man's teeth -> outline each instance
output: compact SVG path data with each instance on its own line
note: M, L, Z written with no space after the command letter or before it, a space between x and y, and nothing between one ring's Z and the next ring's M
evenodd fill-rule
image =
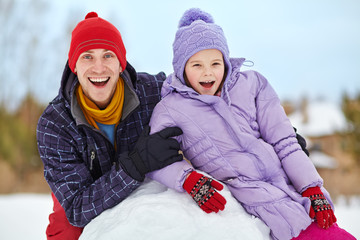
M108 80L110 78L89 78L90 81L95 82L104 82Z

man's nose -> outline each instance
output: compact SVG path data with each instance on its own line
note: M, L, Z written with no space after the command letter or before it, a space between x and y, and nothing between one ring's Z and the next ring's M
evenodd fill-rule
M101 73L105 71L106 67L103 61L103 59L96 59L93 66L93 70L94 72Z

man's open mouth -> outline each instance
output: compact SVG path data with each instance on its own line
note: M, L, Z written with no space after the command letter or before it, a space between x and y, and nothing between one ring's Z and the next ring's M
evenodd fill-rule
M204 82L200 82L200 85L205 88L211 88L215 82L216 81L206 81Z
M99 87L106 85L107 83L110 79L110 77L103 77L101 78L88 78L91 83L96 86Z

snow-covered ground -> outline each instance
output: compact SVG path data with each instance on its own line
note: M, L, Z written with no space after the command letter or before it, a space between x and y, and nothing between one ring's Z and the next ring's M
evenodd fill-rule
M99 240L104 239L108 240L121 238L126 239L151 239L159 240L165 239L267 239L268 229L261 221L248 215L230 194L226 187L222 192L228 202L224 211L218 214L206 214L199 209L188 195L175 192L154 181L147 181L127 199L112 209L106 211L86 226L80 239L87 240L95 239ZM12 195L0 195L0 240L38 240L45 239L45 230L48 223L48 216L52 209L51 195L37 194L14 194ZM339 226L353 234L356 238L360 240L360 225L358 220L360 215L360 197L355 197L347 201L339 198L336 205L336 214Z

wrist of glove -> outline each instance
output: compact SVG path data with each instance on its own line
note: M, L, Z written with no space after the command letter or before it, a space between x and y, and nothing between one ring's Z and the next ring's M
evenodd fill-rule
M127 174L136 180L143 181L145 177L145 174L162 168L171 164L177 161L181 161L183 158L180 153L179 155L180 145L173 137L177 136L182 134L182 130L177 127L172 127L166 128L159 132L149 135L150 131L150 127L146 126L142 132L132 152L128 153L124 153L119 156L118 162Z
M227 200L215 190L223 190L223 185L218 182L199 173L193 170L184 182L183 187L191 196L201 209L207 213L216 212L220 210L224 210L225 205Z
M146 173L139 170L136 164L143 164L143 163L139 161L135 161L128 155L131 155L127 152L124 153L119 155L118 162L121 167L125 172L128 175L134 179L141 182L144 181ZM119 170L118 167L117 170Z
M304 191L302 194L303 197L307 197L309 198L311 202L311 206L309 216L313 219L315 218L319 227L327 229L328 228L334 223L337 221L331 206L319 187L311 187Z

